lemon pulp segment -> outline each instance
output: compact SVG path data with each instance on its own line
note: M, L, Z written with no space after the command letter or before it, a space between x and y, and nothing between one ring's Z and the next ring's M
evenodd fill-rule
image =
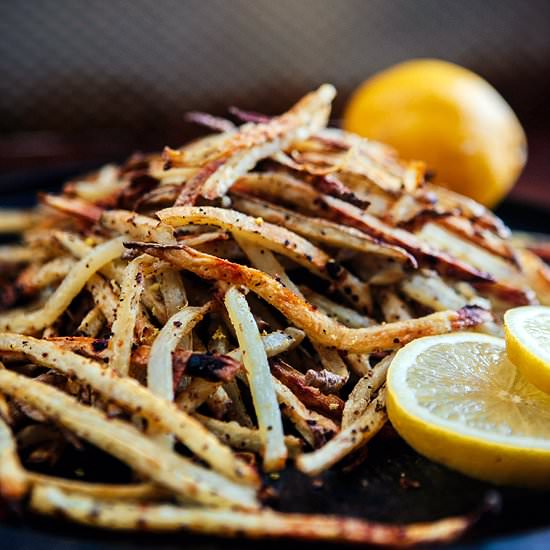
M550 396L543 393L525 379L506 355L504 340L476 333L459 333L450 335L422 338L406 346L396 355L388 375L388 411L390 419L401 436L418 451L432 459L472 476L494 482L529 486L550 485Z

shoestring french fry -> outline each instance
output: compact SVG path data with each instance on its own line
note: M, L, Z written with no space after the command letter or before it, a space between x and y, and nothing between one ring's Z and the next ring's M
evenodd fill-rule
M173 505L148 505L102 500L63 492L56 487L36 487L32 494L31 509L46 515L60 515L81 524L114 530L185 531L229 537L244 536L251 538L288 538L318 541L329 541L405 548L414 546L449 542L458 538L476 521L476 516L455 516L432 522L403 525L382 524L354 518L322 515L287 514L272 511L252 512L225 511L220 509L177 507Z
M263 442L263 452L264 468L268 471L280 470L284 467L287 455L287 450L285 444L280 410L277 404L276 395L272 382L266 352L254 319L251 313L245 297L236 287L230 287L225 294L225 302L229 316L237 335L240 345L242 360L249 383L260 432Z

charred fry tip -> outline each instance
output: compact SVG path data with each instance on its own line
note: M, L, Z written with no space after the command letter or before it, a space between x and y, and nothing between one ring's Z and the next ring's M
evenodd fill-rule
M83 199L52 195L44 193L38 193L38 200L40 203L55 209L65 214L77 217L95 223L99 222L104 210L105 209L94 203L88 202Z
M207 380L216 382L218 381L227 382L231 381L236 373L241 367L241 363L226 355L222 355L206 353L192 353L186 361L186 365L185 374L192 376L196 376Z
M493 320L493 316L492 313L476 305L466 305L457 311L457 318L453 323L454 327L458 329L465 328L474 327Z
M235 106L231 106L227 109L229 113L234 116L238 119L244 122L261 123L268 123L272 118L267 115L262 114L256 112L243 110Z

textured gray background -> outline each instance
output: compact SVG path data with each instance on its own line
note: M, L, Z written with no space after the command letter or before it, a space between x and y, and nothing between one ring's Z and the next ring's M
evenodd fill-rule
M550 0L233 0L0 0L0 131L4 134L24 130L72 131L87 128L116 128L144 131L180 126L183 111L199 108L221 113L228 103L278 113L303 93L323 81L333 82L340 90L336 114L351 90L369 74L408 57L431 56L452 60L478 71L497 86L524 120L535 123L548 120L550 84Z

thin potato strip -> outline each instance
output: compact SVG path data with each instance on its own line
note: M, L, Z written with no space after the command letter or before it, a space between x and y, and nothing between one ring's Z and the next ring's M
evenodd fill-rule
M119 169L114 165L106 165L99 170L92 181L86 180L71 182L66 186L66 190L69 190L78 197L89 202L98 202L102 200L107 199L121 190L125 182L119 178Z
M221 473L233 479L254 483L257 479L255 472L235 457L231 451L212 435L197 421L180 410L173 404L153 394L133 379L119 376L114 370L71 352L60 349L54 343L25 336L0 333L0 350L21 352L36 363L76 377L91 386L106 397L135 413L151 419L157 426L174 435L191 450Z
M75 263L73 259L69 257L59 257L53 259L39 267L32 266L21 273L16 282L17 287L20 293L26 295L30 295L48 286L58 282L64 278L71 270Z
M237 194L233 194L233 206L239 210L286 228L307 238L330 246L353 250L363 253L379 255L392 258L403 263L409 262L416 267L416 262L410 254L401 248L381 243L361 231L320 218L306 216L267 202Z
M15 331L23 333L36 332L53 323L63 312L85 285L89 278L105 265L121 255L124 249L121 238L116 238L96 247L86 256L76 263L60 285L40 310L13 315L5 314L0 316L0 330Z
M35 472L27 471L26 475L29 482L33 487L44 486L55 488L68 493L95 498L122 501L138 501L156 499L166 496L168 491L150 482L146 482L131 484L110 484L86 482L77 480L68 479L46 475Z
M237 242L252 262L255 267L279 280L288 288L299 296L303 297L301 291L290 279L283 268L273 254L268 250L261 249L249 243L243 239L236 238ZM338 386L343 386L349 378L349 373L345 364L335 350L313 343L324 368L335 374L340 378Z
M457 216L447 216L436 222L440 225L454 232L486 250L490 253L501 257L508 261L515 263L515 257L512 249L508 242L487 229L483 229L475 226L473 222L465 218Z
M98 306L96 306L89 310L89 311L82 320L77 329L77 333L90 337L95 337L98 335L102 328L106 319L102 312L101 308Z
M0 234L17 233L21 233L28 229L30 229L37 220L37 215L35 211L31 210L5 209L0 209Z
M254 218L238 212L221 208L201 206L202 207L178 207L161 210L157 214L161 221L174 227L179 227L191 224L210 225L219 227L249 240L255 244L291 258L308 269L313 266L316 270L323 271L330 258L322 251L298 235L282 227L265 222L260 218Z
M140 256L129 263L124 273L124 278L120 293L120 297L111 331L111 337L109 341L109 365L116 372L122 376L127 376L129 372L131 351L134 340L134 334L139 307L140 298L144 288L142 266L146 260L145 256Z
M274 376L293 391L307 407L316 411L328 417L335 419L340 419L344 407L344 403L339 397L322 393L319 389L308 384L306 376L293 368L282 360L273 360L271 363L271 371ZM340 385L338 385L336 390L340 389Z
M415 273L400 284L401 288L404 294L410 298L436 311L442 311L450 309L458 309L466 305L468 301L449 286L437 276L431 276L418 273Z
M170 317L182 308L188 306L188 301L185 287L181 278L180 274L169 267L160 269L159 278L160 290L165 304L167 315Z
M0 389L8 395L24 401L81 437L120 459L142 474L184 498L191 498L197 502L219 506L238 505L244 507L256 507L253 488L240 486L215 473L194 464L189 460L159 446L130 425L121 421L110 419L103 413L96 409L82 405L75 399L52 387L3 369L0 372Z
M11 430L7 423L0 417L0 495L7 500L19 500L26 495L29 485L29 481L25 471L22 466L17 451L17 446ZM5 370L2 366L0 370Z
M124 235L133 239L148 242L159 242L169 244L175 242L172 229L168 226L161 223L155 219L126 210L110 210L102 212L100 222L102 226L120 235Z
M2 245L0 248L0 265L5 264L25 264L37 260L37 252L31 248L17 245Z
M212 303L208 303L202 307L189 307L182 309L171 317L157 336L151 348L147 369L147 385L151 392L169 401L174 400L172 356L181 338L188 334L212 307Z
M412 315L410 310L406 303L396 294L396 292L388 289L384 289L379 294L379 302L385 322L390 322L401 321L411 319Z
M282 331L274 331L266 335L261 336L262 341L267 357L272 357L290 350L299 345L304 337L304 333L298 329L290 327ZM178 397L176 401L178 405L184 410L191 412L197 408L215 391L219 384L215 382L209 382L205 380L193 379L189 385ZM227 357L237 361L242 362L242 351L238 348L227 353Z
M475 307L468 307L457 311L439 312L420 318L366 328L348 328L320 312L273 278L260 271L201 253L183 245L173 246L154 246L144 243L126 243L131 247L166 260L178 267L189 270L204 278L220 280L233 284L246 286L280 311L295 325L304 330L311 339L326 346L335 346L343 350L365 353L395 349L421 336L441 334L479 325L492 318L490 313Z
M197 176L185 186L175 204L191 204L199 194L211 200L223 196L239 176L251 170L259 160L269 157L284 149L295 140L303 139L325 126L328 120L330 104L336 93L334 87L325 83L317 90L305 96L286 113L263 124L246 124L230 137L228 141L222 145L222 152L218 157L206 163ZM173 155L168 159L173 163L178 161L178 155Z
M327 315L337 320L341 323L351 328L365 328L377 323L373 320L366 316L359 313L352 309L337 303L324 296L304 286L300 286L300 292L304 295L308 302L324 311Z
M281 409L282 413L293 423L296 429L309 444L311 447L316 448L322 446L332 435L338 431L338 426L330 419L314 411L309 410L291 390L284 384L273 376L272 380Z
M536 293L541 304L546 305L550 305L550 268L538 257L532 252L526 249L518 249L517 252L520 265L528 283Z
M450 542L457 539L475 521L476 517L462 516L451 517L432 522L403 525L388 525L359 519L326 515L287 514L270 511L250 513L202 508L185 508L172 505L151 505L119 503L70 494L53 487L37 487L32 493L31 508L38 512L53 516L62 513L64 517L85 525L122 530L174 531L187 530L191 532L228 537L244 536L255 539L260 537L279 538L283 537L306 540L343 542L406 548L421 544Z
M351 425L365 410L369 404L373 395L385 382L388 369L395 354L390 354L377 363L374 367L371 367L367 373L356 383L345 404L342 417L341 428L345 429Z
M220 387L221 382L214 382L198 378L194 378L183 390L176 398L175 402L179 409L187 413L192 413L199 407L208 400L209 397L214 394L216 390Z
M93 298L95 305L99 308L111 326L114 322L116 317L116 313L118 305L118 298L115 294L111 286L101 275L95 274L86 282L86 287L91 294Z
M206 380L194 378L190 383L176 398L176 403L178 407L187 412L193 412L209 398L216 390L219 386L220 382L213 382ZM289 350L300 344L304 336L303 331L290 327L282 331L275 331L266 335L261 337L267 356L271 357ZM237 361L241 362L243 357L239 348L228 353L227 356Z
M88 254L92 252L95 239L92 239L92 243L86 242L76 234L62 231L54 231L55 239L68 251L77 258L83 258ZM115 281L120 284L122 282L123 272L123 265L115 265L114 261L102 267L99 271L101 275L105 276L108 280Z
M198 414L194 415L212 432L221 440L236 450L256 452L261 452L263 445L262 438L259 430L251 427L245 427L234 421L225 422ZM288 452L289 458L295 458L301 451L302 447L302 443L300 439L291 435L286 435L284 439Z
M336 463L351 452L366 444L383 426L387 420L387 415L385 409L385 392L383 387L375 399L370 403L360 417L332 438L327 444L311 453L303 454L298 457L296 463L298 470L312 476L317 475Z
M284 441L282 422L270 373L266 352L255 321L251 313L245 298L236 287L232 287L226 292L224 301L230 318L237 335L241 351L242 359L250 386L253 401L264 446L263 450L264 466L266 470L271 471L283 468L287 457L287 451Z

